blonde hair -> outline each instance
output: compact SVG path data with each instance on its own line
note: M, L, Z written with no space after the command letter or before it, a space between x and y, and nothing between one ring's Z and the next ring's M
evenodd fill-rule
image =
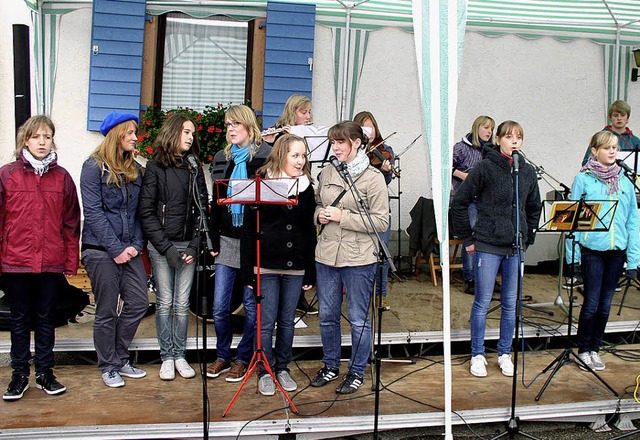
M495 128L495 123L494 119L490 117L485 115L481 115L476 118L473 123L471 131L472 137L472 145L476 147L480 147L481 145L479 134L479 129L487 122L491 123L492 129ZM491 139L488 140L491 142Z
M126 136L129 130L130 124L133 124L135 130L137 133L138 126L135 120L131 119L117 125L110 130L104 139L93 152L91 156L98 164L101 170L101 175L104 175L106 165L109 171L106 184L120 187L122 183L120 176L122 176L127 184L133 182L138 178L139 172L135 162L133 153L123 151L120 147L122 139Z
M597 152L600 148L607 147L611 147L618 144L618 137L613 133L609 131L601 131L594 134L591 138L589 144L589 148L593 157L594 151Z
M262 143L261 131L258 126L256 116L252 109L245 105L236 105L229 107L225 113L225 121L236 121L242 124L248 133L250 142L249 144L254 143L256 148L251 150L251 159L252 159ZM227 129L226 138L228 143L224 150L226 159L231 160L231 149L233 145L229 136L228 127Z
M26 148L26 143L40 128L45 127L51 130L52 142L51 148L53 152L57 149L53 139L55 135L55 125L49 117L45 115L38 115L30 118L23 124L19 127L16 138L16 144L15 155L16 159L19 159L24 148Z
M311 102L309 98L303 95L298 94L294 94L289 97L286 102L284 108L283 112L280 118L275 122L275 127L282 127L286 125L295 125L296 119L296 111L301 108L311 107Z
M280 177L280 176L284 169L288 154L293 143L298 142L304 143L303 138L292 134L284 134L277 139L264 164L257 172L258 174L265 175L272 177ZM310 172L310 164L305 152L305 163L303 169L303 174L307 176L310 182L314 183Z

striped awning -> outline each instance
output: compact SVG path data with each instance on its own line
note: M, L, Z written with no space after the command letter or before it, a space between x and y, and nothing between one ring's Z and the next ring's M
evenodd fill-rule
M620 44L625 45L640 44L640 0L514 0L510 1L500 0L468 0L467 11L467 29L488 34L516 33L524 37L552 36L559 39L585 38L599 43L616 44L616 31L620 30Z

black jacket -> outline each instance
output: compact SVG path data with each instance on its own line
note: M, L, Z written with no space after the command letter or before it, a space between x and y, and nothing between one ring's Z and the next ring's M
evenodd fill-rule
M217 202L218 198L227 198L227 186L224 184L218 184L217 181L222 180L229 179L235 165L232 159L227 160L225 156L224 150L220 150L215 156L211 166L213 189L212 188L213 196L211 201L210 214L210 223L209 227L213 250L215 252L220 252L220 237L221 235L226 237L240 239L242 228L233 226L231 215L227 205L219 205ZM257 170L263 165L272 148L263 143L254 157L247 164L247 170L248 178L254 178Z
M313 219L316 204L315 203L314 188L310 185L298 195L298 205L263 204L259 208L260 216L261 268L281 270L305 270L303 285L315 285L316 281L315 261L316 229ZM241 257L242 279L243 285L255 285L255 275L253 270L256 265L256 208L246 208L244 215L244 223L242 231L241 248Z
M458 235L464 240L465 246L481 243L497 248L513 248L515 244L516 204L514 186L515 175L509 160L498 152L490 150L484 159L471 169L467 177L453 198L451 210ZM535 235L541 211L541 201L535 170L528 163L521 163L518 175L518 187L520 214L520 229L525 247L534 243ZM467 208L474 200L478 206L478 219L472 231Z
M200 217L199 210L195 203L196 199L194 192L194 174L190 170L186 161L178 167L165 168L152 160L147 163L146 171L144 175L139 199L138 212L145 236L162 256L167 251L174 241L190 241L188 247L194 250L198 250L201 231L199 227ZM200 202L206 214L208 195L202 167L198 166L196 182L200 198Z

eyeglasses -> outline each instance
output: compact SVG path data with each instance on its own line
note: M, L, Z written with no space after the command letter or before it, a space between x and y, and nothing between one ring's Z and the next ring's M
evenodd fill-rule
M230 127L234 128L238 128L241 124L241 122L237 121L230 121L232 122L227 122L223 125L228 128Z

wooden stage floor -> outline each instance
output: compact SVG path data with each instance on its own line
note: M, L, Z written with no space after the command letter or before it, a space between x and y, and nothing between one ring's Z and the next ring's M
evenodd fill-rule
M20 401L0 403L0 438L121 438L193 438L202 436L202 381L201 376L188 380L161 381L158 377L158 364L143 365L149 374L143 379L126 379L126 387L111 390L102 384L99 372L94 366L62 366L56 368L56 374L69 390L60 396L49 396L32 386ZM307 387L309 379L320 365L318 361L292 363L292 375L299 385L299 390L291 395L300 415L286 411L280 392L269 398L256 393L256 375L252 376L225 418L220 417L240 384L226 383L222 378L207 380L210 414L210 437L234 439L237 435L261 437L286 433L303 435L307 438L322 438L373 431L374 398L370 371L366 376L366 384L351 396L336 396L337 380L322 388ZM542 375L527 389L522 383L529 383L560 351L526 352L523 380L519 373L516 414L523 420L577 420L620 412L640 418L632 395L639 365L623 359L640 350L640 346L627 346L616 354L604 355L608 368L599 374L621 395L620 401L592 375L579 369L573 362L560 369L538 403L534 399L548 374ZM427 426L443 425L443 366L441 357L419 357L414 364L382 363L379 430ZM512 379L500 374L495 355L489 355L488 378L474 378L468 371L468 356L454 357L452 370L454 425L509 420ZM10 368L1 368L0 382L6 385L10 376Z

